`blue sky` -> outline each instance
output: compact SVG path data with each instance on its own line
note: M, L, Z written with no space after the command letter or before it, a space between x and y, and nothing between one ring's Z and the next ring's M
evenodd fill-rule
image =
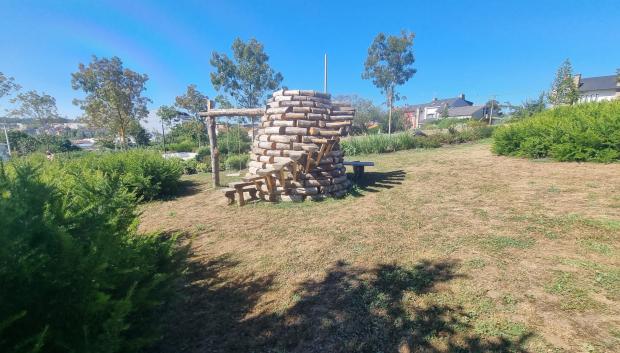
M127 67L150 76L146 93L153 101L152 110L163 104L169 104L192 82L210 97L216 95L209 81L211 51L229 52L232 41L237 37L244 39L255 37L264 44L272 66L284 75L284 84L291 88L322 89L324 52L329 56L329 91L334 94L355 94L382 102L378 89L360 77L368 47L378 32L397 34L403 28L416 33L414 48L418 73L399 91L412 103L427 101L435 97L451 97L463 93L477 104L496 94L498 100L518 103L548 88L558 66L566 58L570 58L576 72L589 76L613 74L620 65L620 0L498 1L302 1L71 1L1 0L0 43L0 71L15 78L26 89L35 89L55 96L61 113L71 118L78 116L81 111L70 102L81 94L70 88L70 73L76 71L79 62L87 63L92 55L120 57Z

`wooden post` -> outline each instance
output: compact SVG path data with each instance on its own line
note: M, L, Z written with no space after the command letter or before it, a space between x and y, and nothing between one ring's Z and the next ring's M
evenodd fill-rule
M220 186L219 165L219 151L217 147L216 124L216 116L207 116L207 126L209 139L212 173L212 178L214 187ZM207 111L211 110L213 102L210 99L207 103Z

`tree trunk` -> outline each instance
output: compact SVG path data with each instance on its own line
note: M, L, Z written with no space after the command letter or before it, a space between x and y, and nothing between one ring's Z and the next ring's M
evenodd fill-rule
M216 128L216 124L215 117L207 117L207 125L209 137L212 174L212 178L214 187L218 187L220 185L219 172L219 152L217 146Z
M392 116L392 95L391 90L388 94L388 134L391 135Z

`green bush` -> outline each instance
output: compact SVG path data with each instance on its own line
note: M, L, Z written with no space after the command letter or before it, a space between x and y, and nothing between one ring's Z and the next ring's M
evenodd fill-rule
M169 151L176 152L192 152L197 149L197 144L192 141L180 141L182 142L175 143L171 143L166 145L166 149Z
M249 155L247 154L230 154L232 155L228 155L225 161L225 169L228 170L241 170L246 168L249 161Z
M350 156L359 154L386 153L402 150L421 148L435 148L439 147L443 144L452 144L473 141L490 137L493 131L493 127L478 123L467 123L461 131L455 129L451 132L443 133L438 133L427 136L417 136L410 132L401 132L390 135L384 134L355 136L341 140L341 146L346 155Z
M70 170L90 170L101 171L108 179L117 180L131 192L135 193L138 198L149 200L158 197L170 195L176 192L179 180L183 170L181 159L165 159L156 151L135 149L126 151L112 152L94 152L75 155L57 156L53 162L44 163L43 174L48 173L55 169ZM44 157L35 155L29 158L36 160Z
M550 157L560 161L592 161L609 163L620 159L620 100L609 102L599 102L558 107L544 111L533 116L499 128L494 135L493 151L497 154L533 158L543 158Z
M208 146L202 146L204 147L200 147L196 152L197 153L196 157L195 157L198 162L207 162L210 156L210 147Z
M101 170L86 168L51 168L33 160L15 160L9 166L0 166L0 284L0 352L140 352L160 337L160 317L165 304L173 298L176 278L181 276L182 252L174 246L175 239L163 239L155 235L140 235L136 233L137 215L135 198L119 178L110 178Z

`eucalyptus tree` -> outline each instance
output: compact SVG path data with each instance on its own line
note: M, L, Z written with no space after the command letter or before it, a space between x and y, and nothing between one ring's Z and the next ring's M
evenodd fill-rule
M273 70L269 64L269 56L265 53L263 44L252 38L247 43L238 38L232 43L232 59L223 53L213 52L210 62L215 69L210 76L214 88L231 98L232 103L243 108L254 108L264 104L268 93L279 88L283 79L282 74Z
M362 75L362 79L371 79L374 85L379 88L386 98L386 104L388 108L388 134L392 132L392 113L394 102L401 98L396 89L399 86L404 84L418 71L412 67L415 60L413 53L413 40L415 37L414 33L402 30L400 36L387 36L383 33L379 33L375 38L368 50L368 54L365 64L365 69Z
M198 146L202 147L202 138L205 133L205 127L204 120L199 116L199 112L207 110L209 99L208 97L197 90L195 84L190 84L183 95L175 97L175 106L180 109L185 110L195 122L191 125L196 129L195 133L198 139Z
M36 122L42 127L44 139L48 150L49 150L49 137L47 131L50 122L61 117L58 113L55 98L43 92L39 93L34 90L20 93L11 99L11 103L16 104L16 108L9 113L10 116L25 119L30 119Z
M147 74L141 74L124 67L122 61L118 57L106 58L98 58L94 55L91 62L87 65L80 63L78 71L72 74L72 87L76 90L81 90L87 95L82 99L75 99L73 103L77 105L85 112L85 119L91 126L107 129L116 133L120 140L121 148L125 147L129 129L135 124L146 119L148 115L147 105L151 100L143 95L148 78Z

